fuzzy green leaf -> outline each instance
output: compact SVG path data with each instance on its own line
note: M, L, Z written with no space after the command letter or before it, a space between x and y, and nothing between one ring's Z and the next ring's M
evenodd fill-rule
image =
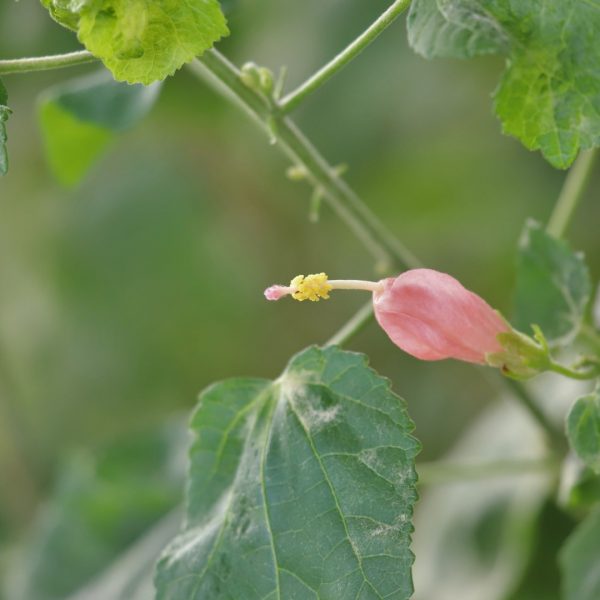
M581 459L593 470L600 474L600 389L577 400L571 409L567 418L567 433L572 447Z
M7 143L6 123L12 111L8 106L8 96L7 91L1 79L0 80L0 176L5 175L8 171L8 155L6 143Z
M63 25L76 31L79 39L91 53L100 58L113 74L116 80L147 85L171 75L184 64L201 54L222 37L228 34L225 18L217 0L98 0L82 2L78 0L42 0L42 4L49 10L54 19Z
M495 110L503 125L503 131L520 139L527 148L540 151L554 167L565 168L573 161L579 150L600 145L600 52L597 42L600 29L600 5L594 0L414 0L408 19L409 40L414 50L427 57L440 56L466 58L489 53L500 53L507 56L507 66L495 94Z
M155 83L148 87L115 82L107 71L72 80L47 90L40 99L39 116L47 157L53 173L62 184L68 186L78 183L93 163L104 150L116 133L132 127L148 113L157 99L161 83Z
M547 234L539 224L531 221L526 224L520 241L517 265L514 324L519 330L528 331L532 324L539 325L549 342L556 344L569 342L580 328L584 313L591 296L591 284L589 272L582 255L571 250L566 243Z
M600 510L596 510L583 521L568 539L560 555L560 564L563 575L563 600L597 600L600 596Z
M197 438L192 448L187 503L187 522L184 530L166 550L156 569L157 599L236 600L314 599L345 600L408 599L412 595L410 538L413 506L416 498L414 461L420 445L410 434L413 428L402 400L391 392L388 382L369 369L364 356L331 347L326 349L310 348L293 358L282 376L277 381L237 379L214 385L203 393L191 426Z

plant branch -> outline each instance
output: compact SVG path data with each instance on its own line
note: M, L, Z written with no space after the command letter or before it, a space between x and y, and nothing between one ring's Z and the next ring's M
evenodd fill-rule
M297 165L303 167L307 180L315 187L321 190L324 198L338 215L349 227L374 256L381 272L387 272L393 268L412 268L419 265L418 261L395 237L371 211L340 176L336 169L327 162L313 145L289 118L281 114L265 96L246 85L242 80L238 69L216 50L212 49L191 63L192 72L210 81L239 105L261 126L284 153Z
M56 69L84 64L97 61L98 59L86 50L83 50L64 54L20 59L0 60L0 75L32 72Z
M596 149L586 151L582 151L569 171L566 177L562 188L560 194L554 207L546 229L548 233L558 238L563 236L572 218L573 214L581 199L591 172L597 153Z
M285 115L294 109L308 96L331 78L369 45L403 12L410 6L410 0L395 0L391 6L359 36L342 51L329 62L296 89L284 97L280 103L280 109Z

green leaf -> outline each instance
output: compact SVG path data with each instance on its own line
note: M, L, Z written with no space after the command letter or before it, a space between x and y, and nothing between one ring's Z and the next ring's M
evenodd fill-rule
M225 18L217 0L98 0L82 2L78 0L42 0L42 4L49 10L54 19L63 25L76 31L79 39L90 52L102 60L118 81L149 84L171 75L184 64L201 54L222 37L228 34Z
M567 417L567 434L572 447L580 458L595 472L600 473L600 387L592 393L578 399L574 404Z
M596 510L585 519L568 539L560 555L559 560L563 575L563 600L597 600L600 596L600 510Z
M530 220L526 225L520 240L517 264L514 323L517 329L528 330L533 324L539 325L548 341L553 344L562 344L571 341L580 328L591 293L591 285L589 272L582 255L571 250L566 243L547 234L539 224Z
M115 133L131 128L148 113L156 101L160 88L159 82L148 87L115 82L106 71L73 80L47 90L41 97L39 111L40 122L48 161L55 176L63 185L73 185L80 181L87 171L113 138Z
M5 175L8 171L8 156L6 143L7 143L6 123L12 111L8 106L8 96L7 91L1 79L0 80L0 175Z
M564 492L564 506L576 514L583 512L587 512L600 503L600 476L590 469L580 465L580 468L575 472L572 480L568 482L568 486Z
M495 94L495 110L503 125L503 131L520 139L525 146L532 150L540 149L545 158L555 167L566 168L574 159L578 151L600 145L600 113L597 106L600 96L600 51L597 40L600 29L600 11L596 1L565 0L414 0L408 18L409 41L412 47L426 57L442 56L463 58L492 53L507 55L506 68Z
M131 544L179 501L183 474L185 434L181 422L171 422L155 430L139 433L112 445L96 455L83 451L71 457L60 474L51 498L42 509L30 532L27 546L11 567L12 578L6 595L12 600L62 600L88 582L111 562L117 554Z
M416 499L414 461L420 445L410 434L413 428L402 400L390 391L389 382L367 367L365 356L334 348L309 348L293 358L282 376L276 380L236 379L212 386L203 393L191 426L197 438L191 450L186 528L166 550L156 569L157 599L247 600L270 599L407 599L412 595L410 538L413 506Z

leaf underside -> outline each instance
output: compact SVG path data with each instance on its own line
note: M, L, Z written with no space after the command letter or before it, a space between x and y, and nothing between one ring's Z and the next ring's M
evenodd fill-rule
M111 71L116 80L147 85L171 75L183 65L204 52L228 32L225 18L221 11L218 0L96 0L92 2L82 2L78 0L41 0L54 19L61 24L76 31L80 42L93 54L102 60Z
M388 381L375 374L366 364L365 356L332 348L309 348L294 358L278 380L235 379L214 385L204 392L191 424L196 437L191 453L185 529L166 550L158 564L155 579L158 599L214 600L317 599L408 599L412 593L410 537L413 506L416 499L414 461L420 445L410 434L413 428L402 400L391 392Z
M504 132L519 138L528 149L540 151L554 167L566 168L574 159L580 149L588 149L600 145L600 47L597 42L600 29L600 3L595 0L416 0L412 3L408 21L409 42L416 51L426 57L449 57L466 58L493 53L507 56L506 69L495 92L495 111L502 123Z
M574 337L580 328L592 291L589 272L582 255L571 250L566 243L547 234L539 224L530 220L526 225L520 240L516 276L515 311L514 323L518 330L528 331L532 324L539 325L547 338L553 344L566 343Z

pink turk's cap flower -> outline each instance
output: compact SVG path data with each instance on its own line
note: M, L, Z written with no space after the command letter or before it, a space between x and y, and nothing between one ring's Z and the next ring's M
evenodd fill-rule
M447 274L428 269L415 269L404 272L399 277L382 280L383 288L373 293L374 312L378 322L394 343L406 352L422 360L439 360L449 358L486 365L486 354L502 352L503 348L497 338L498 334L510 331L510 327L499 314L480 297L462 286L457 280Z

